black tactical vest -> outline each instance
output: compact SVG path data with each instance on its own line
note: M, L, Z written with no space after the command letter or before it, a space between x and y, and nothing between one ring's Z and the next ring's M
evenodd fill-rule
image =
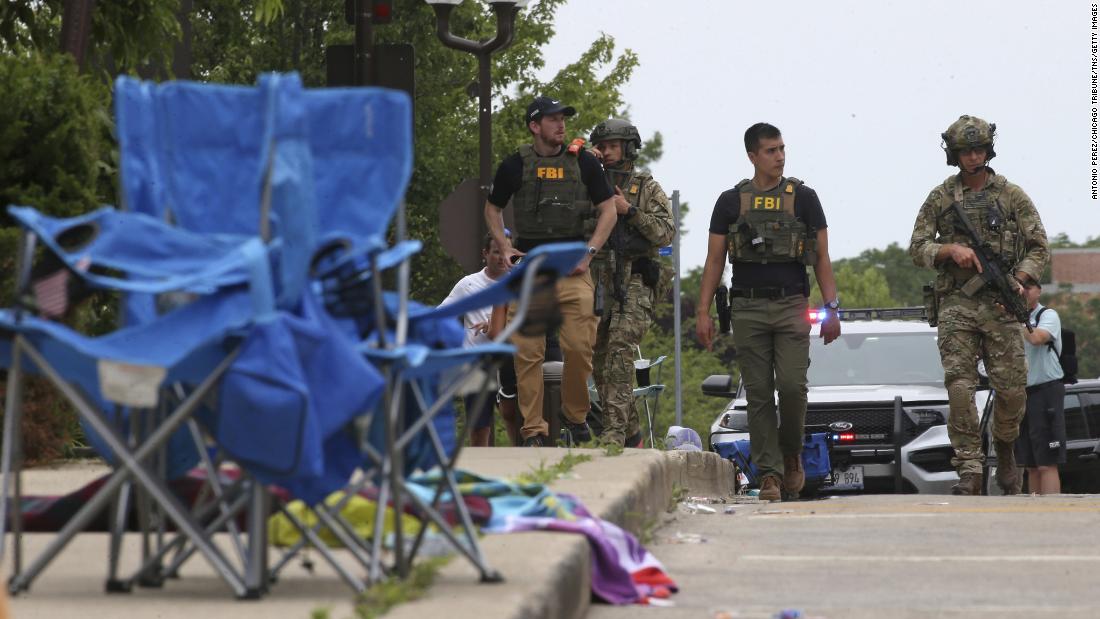
M738 220L730 226L727 236L728 256L730 261L767 264L796 262L806 265L813 265L816 261L816 238L811 236L805 223L795 216L795 197L797 188L803 183L796 178L783 178L775 188L767 192L756 189L749 179L742 180L736 187L740 196L740 208Z
M518 238L526 240L538 240L586 237L585 222L595 216L594 209L582 180L577 156L569 154L564 150L558 156L544 157L537 154L531 145L524 145L518 150L523 162L523 174L520 188L513 196L514 217Z

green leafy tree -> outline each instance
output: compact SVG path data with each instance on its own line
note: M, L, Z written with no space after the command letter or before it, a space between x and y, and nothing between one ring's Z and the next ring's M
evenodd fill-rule
M181 39L180 10L189 0L147 0L101 1L94 4L88 54L94 64L102 69L101 76L106 79L117 73L132 73L140 70L153 71L169 77L177 44ZM31 52L48 53L60 50L60 36L65 7L65 0L5 0L0 6L0 53L25 54ZM226 6L235 6L237 13L246 15L258 24L270 24L284 13L284 0L257 0L253 2L225 2ZM327 4L339 4L336 0Z
M1100 247L1100 236L1093 237L1089 235L1083 243L1074 243L1065 232L1062 232L1050 237L1049 241L1051 248L1081 248Z
M896 306L897 302L892 298L890 288L883 273L873 267L860 270L850 263L844 263L834 269L838 293L844 306L850 308L879 308ZM823 302L816 278L811 277L812 287L810 298L811 305L820 306Z
M121 72L131 72L143 67L170 67L175 45L180 39L180 27L177 17L179 0L130 0L126 2L96 1L92 16L92 28L89 43L89 56L95 65ZM60 35L65 2L61 0L7 0L0 8L0 50L12 53L27 53L33 51L47 53L60 50Z
M923 302L922 289L925 284L935 278L935 272L914 265L907 249L894 242L883 249L869 249L862 252L856 257L837 260L832 264L837 271L849 264L857 272L873 269L879 272L884 278L891 296L894 300L894 304L908 306L920 306ZM857 307L849 299L851 294L842 286L838 286L844 306ZM860 303L859 307L872 307Z
M71 58L60 54L0 55L0 205L31 205L52 216L73 216L90 210L114 192L110 180L114 172L109 136L110 121L103 103L107 95L106 87L94 79L79 74ZM0 298L10 303L17 229L5 211L0 217L0 260L4 266L0 271Z

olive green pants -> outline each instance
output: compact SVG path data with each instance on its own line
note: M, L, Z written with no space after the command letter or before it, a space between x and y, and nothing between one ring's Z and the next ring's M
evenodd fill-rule
M807 299L802 294L774 300L736 297L731 301L733 337L737 352L737 361L746 390L751 456L759 477L783 475L783 455L799 455L802 449L807 397L807 378L810 322L807 317ZM779 403L777 416L776 395L777 391Z

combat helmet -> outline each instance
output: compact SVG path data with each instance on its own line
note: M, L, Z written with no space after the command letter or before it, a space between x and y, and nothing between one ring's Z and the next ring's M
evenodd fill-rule
M995 157L994 143L997 126L975 116L963 115L953 122L941 136L943 142L942 146L946 154L948 166L959 166L958 152L964 149L984 147L987 153L986 162Z
M635 126L625 119L610 118L600 123L593 129L589 140L593 145L603 141L616 139L623 140L623 161L633 162L637 157L641 144L640 134Z

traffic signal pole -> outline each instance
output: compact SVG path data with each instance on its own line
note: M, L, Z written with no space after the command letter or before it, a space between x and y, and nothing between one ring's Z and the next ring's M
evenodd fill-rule
M372 8L372 0L354 0L355 6L355 67L356 85L365 86L373 83L372 53L373 41Z

